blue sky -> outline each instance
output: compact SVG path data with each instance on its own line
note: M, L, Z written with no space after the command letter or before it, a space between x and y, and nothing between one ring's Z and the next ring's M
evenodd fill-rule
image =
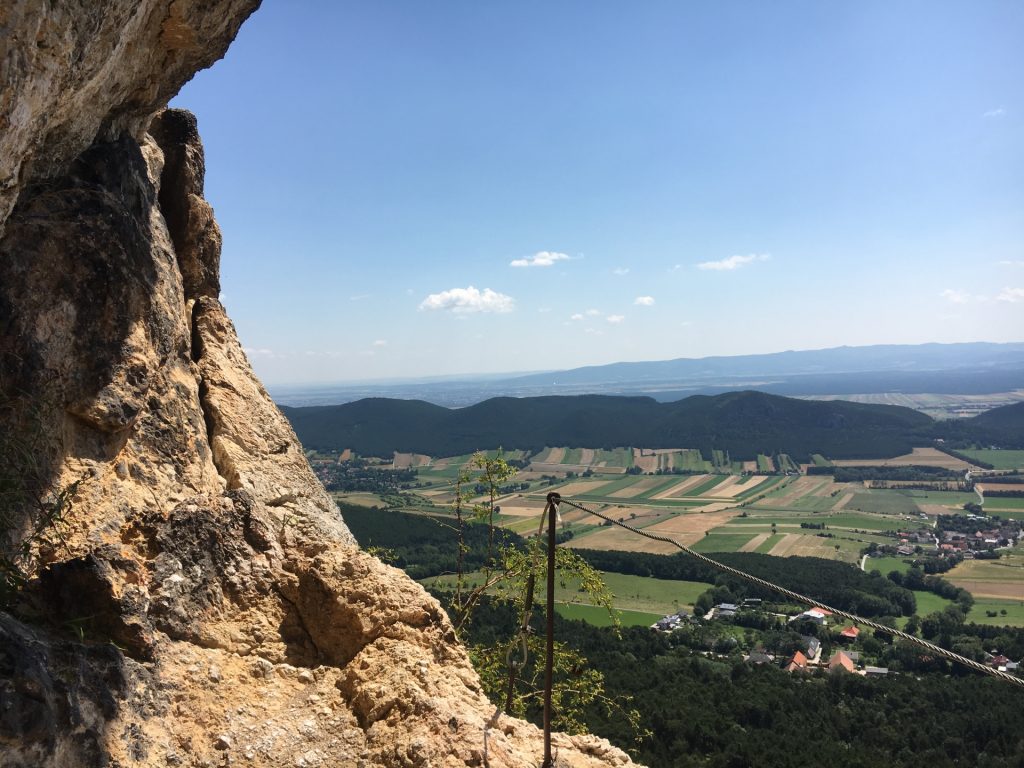
M196 112L207 153L207 193L224 233L223 298L258 373L271 384L564 368L617 361L767 352L851 344L1022 340L1024 320L1024 4L1017 2L605 2L594 0L543 2L268 2L244 26L224 60L194 78L172 103Z

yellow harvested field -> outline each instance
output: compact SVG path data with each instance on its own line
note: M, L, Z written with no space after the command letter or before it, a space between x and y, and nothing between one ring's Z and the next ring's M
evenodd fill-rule
M823 483L828 484L830 480L817 477L808 477L804 476L798 478L786 487L786 492L781 496L769 498L767 497L761 500L766 506L779 507L783 507L812 492L819 484Z
M806 556L830 559L836 559L837 555L833 544L828 543L829 540L821 537L787 533L770 551L769 555L782 557L793 556Z
M633 498L665 482L664 476L655 476L642 478L630 485L608 494L608 498Z
M568 542L565 546L576 548L598 550L612 550L662 554L674 553L680 551L675 547L667 543L647 539L621 528L612 526L605 528L600 531L583 536L579 536Z
M594 449L585 448L581 450L580 464L587 465L593 464L594 460L595 453Z
M659 460L658 456L653 450L647 449L643 449L633 448L633 457L634 465L640 467L643 472L655 472L659 467Z
M560 464L565 454L565 447L561 448L552 448L549 454L545 459L545 464Z
M351 449L347 448L340 454L338 461L340 463L346 462L351 460L353 456Z
M653 499L679 498L685 496L688 489L700 484L706 480L708 475L695 475L688 478L651 497Z
M818 488L813 491L810 495L821 498L832 495L836 491L841 490L844 486L833 481L825 482Z
M574 481L557 489L561 495L570 498L577 495L593 493L599 488L609 484L609 480L580 480Z
M950 469L967 470L973 465L930 447L928 448L913 448L911 453L894 458L882 459L833 460L833 464L837 466L906 466L913 465L938 467Z
M983 491L982 493L1002 491L1024 491L1024 484L1020 483L1007 483L1003 484L989 483L979 483L975 486ZM993 500L998 497L993 497Z
M738 551L745 552L753 552L763 543L768 539L771 534L769 533L762 533L757 535L741 547Z
M743 471L751 473L756 472L758 468L756 461L743 461Z
M742 478L737 475L730 475L724 480L712 488L704 492L701 496L703 498L732 498L743 489L736 487Z
M939 504L917 502L917 506L921 512L932 515L947 515L962 514L963 510L961 506L956 505L952 506L947 506Z
M532 505L528 505L520 503L514 505L510 505L506 503L500 503L500 514L519 517L526 517L535 516L539 518L544 509L543 503Z
M669 536L684 544L692 544L704 536L706 532L724 524L735 517L737 513L733 510L718 510L709 512L699 513L689 512L655 524L646 528L650 532Z
M411 453L404 453L394 452L393 465L395 469L405 469L417 467L428 466L431 461L431 457L426 455Z
M1020 600L1024 601L1024 581L1016 582L987 581L956 578L947 578L947 580L959 587L965 589L976 597L998 598Z

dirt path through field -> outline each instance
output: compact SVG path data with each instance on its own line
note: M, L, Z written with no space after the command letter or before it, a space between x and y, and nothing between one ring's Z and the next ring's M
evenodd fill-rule
M743 552L753 552L772 535L769 533L762 533L757 535L741 547L738 551Z
M851 493L847 493L842 496L832 508L831 511L836 512L841 510L852 500L854 495Z
M773 546L768 555L783 557L789 554L791 549L795 548L801 538L800 534L787 534Z
M685 491L701 483L707 479L708 475L694 475L667 489L651 497L653 499L679 498L686 495Z

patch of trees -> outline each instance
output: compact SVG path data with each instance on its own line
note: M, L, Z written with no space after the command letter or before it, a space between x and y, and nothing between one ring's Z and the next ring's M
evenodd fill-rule
M963 473L940 467L911 465L909 466L839 466L833 468L836 482L861 482L866 480L889 481L956 481L962 477Z
M985 497L1018 498L1024 498L1024 491L1018 490L994 490L986 486L984 493Z
M455 572L457 567L457 539L453 521L445 518L412 514L376 508L368 508L340 503L342 517L360 546L380 548L388 561L406 571L413 579L420 579ZM482 524L465 525L464 540L464 571L472 571L482 567L487 557L488 539L488 527ZM496 531L496 542L500 547L509 544L522 548L526 545L518 534L503 529Z

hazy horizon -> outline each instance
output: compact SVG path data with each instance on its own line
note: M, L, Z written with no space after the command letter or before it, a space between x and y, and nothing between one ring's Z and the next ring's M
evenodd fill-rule
M257 373L272 386L307 385L563 369L611 363L894 343L1014 341L1024 323L1024 104L1022 93L1024 6L1007 2L822 5L812 2L705 4L665 2L628 6L577 1L554 4L267 3L245 24L225 59L196 77L172 103L196 112L207 155L207 193L224 233L223 297Z

